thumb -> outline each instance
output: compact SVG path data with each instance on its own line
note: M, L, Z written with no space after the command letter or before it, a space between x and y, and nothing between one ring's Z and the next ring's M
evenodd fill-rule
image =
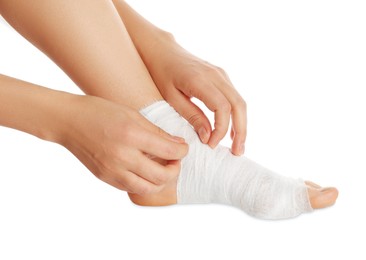
M136 122L142 127L146 130L153 133L157 134L157 135L169 140L177 143L184 144L185 142L184 138L179 137L177 136L173 136L168 133L159 127L155 125L152 123L142 115L139 113L137 113L138 120L137 118Z

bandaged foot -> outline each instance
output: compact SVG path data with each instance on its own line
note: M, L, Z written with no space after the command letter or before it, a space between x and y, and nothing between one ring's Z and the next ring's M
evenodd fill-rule
M202 144L194 129L165 101L159 101L139 111L150 121L172 135L183 137L189 145L189 153L181 162L182 166L180 174L175 184L176 200L177 204L211 203L218 203L230 205L240 208L252 216L265 219L281 219L294 217L302 213L313 211L309 198L308 189L317 190L316 184L306 184L304 181L281 176L243 156L239 157L233 155L228 148L221 146L211 149L208 145ZM333 192L329 192L328 196L334 196Z

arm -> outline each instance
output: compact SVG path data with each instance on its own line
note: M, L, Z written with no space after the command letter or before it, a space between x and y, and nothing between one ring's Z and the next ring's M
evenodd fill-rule
M172 35L158 28L146 20L136 12L123 0L113 0L114 3L125 24L128 31L138 51L156 84L164 98L184 117L192 124L200 136L202 142L207 143L214 148L218 143L226 134L231 116L232 122L231 136L233 140L232 152L238 155L244 153L244 145L246 137L246 104L242 98L235 89L229 78L223 70L200 59L189 53L176 43ZM190 97L195 97L201 100L209 109L215 113L215 124L214 129L211 133L211 127L208 119L199 108L190 101Z
M18 130L35 136L41 139L58 143L61 143L62 129L68 114L71 112L69 106L63 105L74 101L76 96L67 93L40 87L33 84L5 76L0 74L0 125Z
M152 96L157 100L162 98L130 38L112 2L108 1L73 0L43 0L33 1L11 0L0 0L0 9L4 18L24 37L52 59L86 94L101 97L114 102L132 107L137 110L151 103Z
M165 134L156 127L152 125L136 111L100 98L89 96L80 96L45 88L12 78L0 75L0 126L8 127L22 131L46 140L61 144L71 152L97 177L116 188L133 193L144 195L160 191L166 182L178 176L180 169L178 161L187 153L187 147L181 139L177 139ZM149 159L146 154L170 160L166 167Z

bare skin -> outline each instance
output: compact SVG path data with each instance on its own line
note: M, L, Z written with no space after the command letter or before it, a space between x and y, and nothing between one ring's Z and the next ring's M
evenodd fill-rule
M202 142L214 148L226 134L228 129L230 118L232 122L230 135L233 140L231 150L234 155L240 155L244 153L245 147L247 119L246 112L246 103L236 90L224 70L201 59L193 55L179 45L174 39L172 35L161 30L149 22L137 13L123 0L113 0L114 3L138 51L161 94L175 109L181 115L194 127ZM208 119L202 111L191 100L192 97L199 99L215 114L215 120L213 130Z
M19 130L33 135L41 139L57 143L63 146L76 156L95 176L107 183L119 189L142 195L161 191L167 181L178 176L180 169L179 160L186 155L188 147L181 138L173 138L149 122L136 111L130 108L101 98L90 96L80 96L49 89L5 76L0 75L0 125ZM162 165L149 159L146 154L168 159L168 164Z
M38 87L27 88L28 83L14 80L4 76L0 83L0 102L2 107L0 124L27 132L61 144L69 150L98 178L119 189L138 194L156 193L161 190L166 181L178 175L180 170L179 160L187 153L188 148L184 141L175 140L142 117L136 110L142 106L151 102L151 98L158 99L160 95L128 36L118 14L110 1L72 1L50 1L44 0L32 5L26 1L0 1L1 14L25 37L55 60L84 91L91 95L103 97L104 99L89 97L81 98L64 95ZM161 150L164 154L155 156L169 160L169 164L163 166L148 159L145 154L156 153ZM36 110L34 103L47 106ZM64 122L56 127L51 127L55 121ZM50 114L55 108L57 116ZM24 118L28 112L32 115ZM46 117L50 120L39 120ZM67 96L66 101L61 98Z
M233 123L231 134L233 139L232 152L238 155L243 153L246 134L246 120L245 103L233 86L225 73L220 69L204 62L185 51L170 36L145 21L122 1L109 1L67 0L63 1L49 0L40 0L35 2L16 0L0 0L0 9L2 14L15 29L57 63L75 82L86 93L128 107L136 112L143 107L157 100L170 99L174 107L191 122L201 137L202 142L214 147L225 136L231 116ZM118 165L113 168L113 174L107 173L114 161L104 157L102 167L107 168L107 172L102 172L102 180L120 189L128 191L132 201L140 205L159 206L175 204L177 202L176 193L178 165L175 160L184 157L185 151L183 147L175 147L171 144L167 150L178 149L176 156L160 155L159 163L154 162L154 173L148 174L148 165L146 161L133 169L126 168L129 178L115 178L122 175L116 169L129 164L128 160L133 160L130 154L125 154ZM338 193L335 188L323 189L308 181L308 193L313 209L331 206L336 200ZM192 96L198 96L215 114L215 123L213 132L207 119L200 110L189 101ZM72 147L70 141L70 149L90 169L98 178L98 165L90 161L90 155L82 153L83 149ZM147 133L140 130L142 136L130 135L133 141L126 146L130 147L136 143L133 138L147 140ZM116 110L100 100L89 103L98 104L107 111ZM85 124L74 126L87 131L88 127L94 127L87 119ZM86 113L99 115L92 106L85 105ZM163 57L153 50L165 50L169 55ZM77 138L67 133L66 137L78 144ZM113 147L113 142L107 143L106 151ZM162 73L166 67L172 68L168 73ZM202 83L207 87L202 89L196 87ZM80 147L89 147L86 140ZM90 134L89 141L97 137ZM206 133L202 135L202 126ZM84 136L82 130L78 136ZM92 149L98 149L97 143ZM178 90L177 85L184 87ZM132 176L140 176L131 180ZM172 84L186 82L187 84ZM187 81L192 78L195 82ZM129 141L125 139L120 143ZM132 122L127 120L126 124ZM110 124L111 122L100 122Z

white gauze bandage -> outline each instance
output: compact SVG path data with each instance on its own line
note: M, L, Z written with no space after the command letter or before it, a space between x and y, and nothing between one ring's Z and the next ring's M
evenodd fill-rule
M302 181L281 176L265 168L243 156L239 157L232 155L229 149L220 145L212 150L208 145L202 144L198 136L190 124L183 118L165 101L158 101L140 111L148 120L172 135L183 137L189 145L188 155L182 161L182 166L177 185L177 203L182 204L205 203L219 203L231 205L240 208L252 216L265 219L280 219L294 217L302 213L312 211L309 201L306 184Z

